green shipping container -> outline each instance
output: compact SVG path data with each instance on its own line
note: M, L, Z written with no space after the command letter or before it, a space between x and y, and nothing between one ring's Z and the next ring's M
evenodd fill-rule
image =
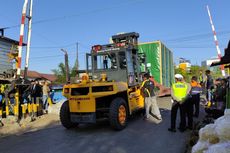
M163 43L159 41L154 41L156 42L140 43L138 44L139 52L140 53L145 53L147 62L151 64L151 66L149 69L151 74L155 79L158 82L167 87L170 87L171 85L174 81L174 72L173 55L172 51L169 50Z

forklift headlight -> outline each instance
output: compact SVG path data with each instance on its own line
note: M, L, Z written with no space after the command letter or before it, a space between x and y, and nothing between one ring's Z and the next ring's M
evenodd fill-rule
M69 88L65 88L64 91L65 94L68 94L69 92Z
M89 79L89 78L88 74L84 73L82 76L82 81L88 81Z

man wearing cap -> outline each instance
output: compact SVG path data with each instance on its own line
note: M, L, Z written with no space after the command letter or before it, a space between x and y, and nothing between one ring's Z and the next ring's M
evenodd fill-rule
M145 119L147 119L147 121L150 117L150 112L152 113L157 120L162 120L159 108L157 104L155 92L154 94L154 84L153 82L149 80L150 76L149 73L145 73L144 76L144 80L141 86L141 90L143 97L144 95L145 101ZM150 110L151 108L151 112Z
M167 131L176 132L176 128L175 130L176 124L176 119L178 107L180 110L180 118L181 120L180 125L178 129L182 132L185 131L186 127L186 115L185 117L186 106L184 102L185 102L186 98L189 93L191 88L189 84L183 81L183 76L180 74L176 74L175 77L176 82L172 85L171 91L172 101L171 118L171 127Z

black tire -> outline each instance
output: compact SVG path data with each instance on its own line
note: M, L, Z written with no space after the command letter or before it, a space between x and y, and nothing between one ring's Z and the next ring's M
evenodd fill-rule
M60 111L60 120L63 126L68 129L78 125L79 124L71 122L70 118L69 105L68 101L65 101L62 105Z
M119 98L116 98L112 101L110 105L109 118L110 124L112 128L116 130L120 130L124 129L127 125L127 119L128 114L126 101L122 98L118 97ZM119 120L119 109L120 107L125 108L125 112L126 114L124 118L125 118L123 123L122 124Z

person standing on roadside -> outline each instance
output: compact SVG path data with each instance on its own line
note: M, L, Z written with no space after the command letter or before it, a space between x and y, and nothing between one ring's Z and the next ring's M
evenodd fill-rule
M49 114L48 113L48 98L50 90L49 85L48 87L48 83L49 82L45 81L42 87L43 95L43 113Z
M42 90L40 84L39 86L39 81L37 80L35 80L31 82L31 86L30 87L31 93L32 103L37 104L39 104L39 100L42 95Z
M155 92L154 94L154 84L153 82L149 80L150 76L149 73L145 73L144 76L144 81L142 82L141 89L142 95L144 96L145 108L145 117L144 119L148 120L150 117L150 112L152 113L157 120L162 120L159 108L157 104Z
M172 101L171 118L171 127L167 130L171 132L176 132L176 121L178 107L180 110L180 124L178 129L182 132L184 132L186 129L186 106L185 102L191 88L189 84L183 81L183 76L180 74L176 74L175 77L176 82L172 85L171 91Z
M195 105L195 112L193 115L193 110L192 111L192 115L196 117L197 118L199 117L199 113L200 109L199 111L200 101L200 94L202 91L201 85L198 83L197 78L196 76L193 76L191 80L191 94L192 108L192 110L194 105Z
M193 116L197 117L198 119L199 113L200 98L200 94L202 91L202 89L199 83L198 84L198 80L196 76L192 76L190 84L191 85L190 96L188 96L189 98L188 97L185 103L186 107L186 114L188 121L188 123L187 128L191 130L193 129ZM194 104L195 106L195 114L193 114L194 112Z
M210 70L206 70L205 72L207 79L206 77L206 82L205 86L206 90L206 97L208 102L212 101L211 100L211 91L214 87L214 83L213 79L211 75L211 71Z
M205 83L206 77L202 70L199 71L199 76L197 80L197 81L200 85L202 90L203 95L205 92Z

